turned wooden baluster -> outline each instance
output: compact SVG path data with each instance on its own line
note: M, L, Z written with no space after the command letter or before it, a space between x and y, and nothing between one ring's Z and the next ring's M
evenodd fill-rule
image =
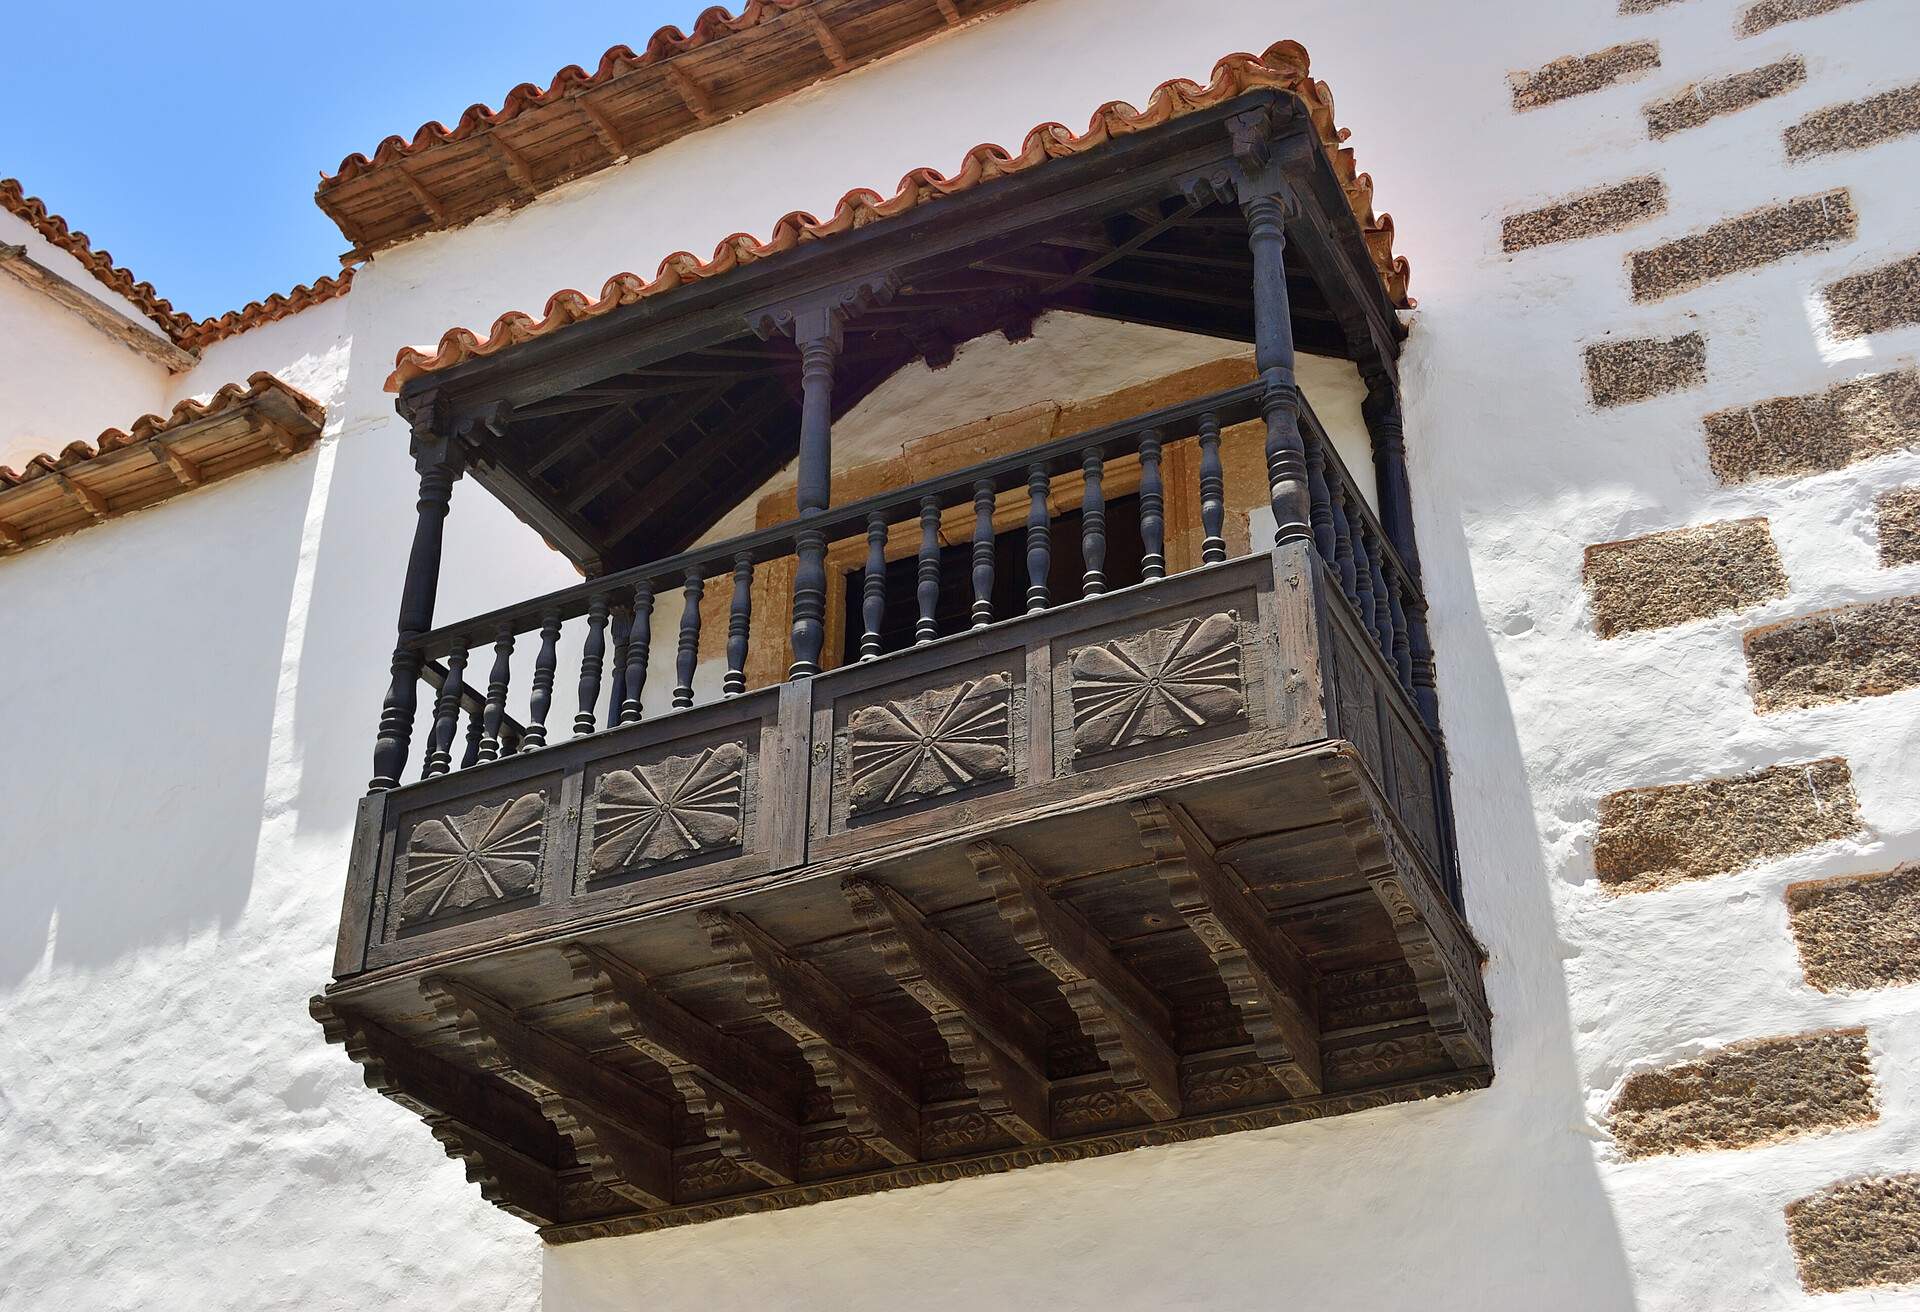
M881 628L884 620L886 584L886 564L885 551L888 535L886 518L882 512L871 512L867 520L867 549L862 589L862 617L861 660L871 660L881 655Z
M1051 523L1049 502L1050 478L1047 466L1034 463L1028 471L1029 510L1027 520L1026 555L1028 585L1026 596L1026 610L1029 614L1044 611L1050 603L1049 578L1051 566Z
M1385 576L1383 543L1369 531L1368 550L1371 580L1372 614L1369 621L1382 654L1390 664L1393 659L1393 638L1389 594Z
M511 671L511 659L515 644L515 635L511 622L502 622L498 629L494 649L494 655L481 722L482 726L477 760L482 762L498 760L502 753L501 728L504 719Z
M464 462L460 448L452 439L416 428L412 449L420 478L415 530L404 579L397 623L398 638L390 664L390 684L383 705L374 752L370 792L396 788L407 759L417 707L418 685L424 658L414 644L431 626L439 572L444 526L454 482L460 477Z
M522 736L520 751L529 752L546 747L546 722L550 709L557 668L557 646L562 627L561 615L557 609L550 609L543 615L540 646L530 687L529 700L529 721Z
M1326 453L1320 435L1310 427L1302 430L1310 507L1310 521L1312 537L1318 552L1327 565L1337 569L1338 554L1326 466Z
M576 736L593 734L596 726L595 705L598 699L606 652L606 633L610 612L610 596L603 592L590 597L587 616L588 628L582 655L578 685L578 708L573 727Z
M1364 626L1371 628L1373 611L1372 570L1365 521L1356 513L1353 518L1353 549L1356 585L1354 598L1357 614Z
M457 731L461 700L464 690L463 674L469 656L465 638L457 638L447 658L447 672L438 698L428 752L423 763L422 778L432 778L446 774L450 766L452 744Z
M1357 605L1356 570L1352 536L1352 520L1349 515L1349 495L1347 485L1343 480L1332 496L1332 512L1335 543L1335 573L1338 584L1349 601Z
M995 568L995 549L993 525L995 490L992 480L978 480L974 485L975 524L972 542L971 573L973 596L971 611L971 626L976 629L986 627L992 620L992 596Z
M464 770L472 767L478 763L483 733L483 726L481 717L478 713L468 712L464 746L460 768Z
M1088 597L1102 595L1106 590L1104 566L1106 551L1106 527L1103 483L1104 461L1102 452L1096 448L1088 448L1082 452L1082 470L1084 482L1082 513L1082 550L1084 566L1081 596Z
M1414 699L1423 721L1438 741L1441 730L1438 715L1434 655L1427 627L1427 608L1423 597L1410 585L1407 608L1410 670L1410 681Z
M704 590L704 578L698 566L686 570L683 586L683 606L676 655L676 681L671 701L675 709L691 708L694 698L693 684L697 663L701 621L700 608Z
M1410 638L1406 608L1402 598L1406 586L1405 581L1396 574L1393 585L1388 589L1391 630L1391 658L1402 687L1411 697L1413 692Z
M1224 471L1220 452L1221 430L1217 416L1209 411L1200 417L1198 439L1200 450L1199 485L1203 534L1202 564L1224 563L1228 553L1223 533L1225 516L1224 487Z
M612 657L608 705L604 723L608 728L618 725L625 701L625 683L633 630L633 614L625 604L612 606L610 624Z
M754 566L752 556L744 552L736 554L734 562L734 586L730 609L727 650L727 667L723 682L723 696L730 697L741 695L746 690L745 663L748 651Z
M649 664L654 600L654 591L652 581L642 581L634 586L632 605L632 629L627 656L623 687L624 695L619 714L619 724L638 723L642 717L642 705L645 681Z
M936 498L928 496L922 499L920 509L921 541L918 555L916 596L918 609L915 637L916 646L938 638L936 614L938 604L941 508Z
M1140 523L1143 548L1141 571L1142 582L1164 579L1166 568L1164 549L1164 492L1161 468L1162 439L1158 431L1150 430L1140 438L1139 454L1141 469L1139 496Z

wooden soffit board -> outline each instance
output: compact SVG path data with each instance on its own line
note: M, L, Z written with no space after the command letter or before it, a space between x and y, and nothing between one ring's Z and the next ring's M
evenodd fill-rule
M751 0L736 17L717 5L700 14L691 33L664 26L638 51L624 44L609 48L591 74L574 64L559 71L544 90L527 83L513 89L497 110L474 104L450 129L437 122L423 124L410 139L390 135L371 154L351 154L316 189L316 201L362 256L427 232L457 226L496 210L525 203L549 189L902 50L963 22L1015 7L1027 0Z
M0 465L0 554L11 554L92 525L162 502L193 488L296 455L311 446L322 430L324 407L270 374L258 371L244 384L226 384L208 402L183 401L166 416L145 415L127 430L108 429L93 443L75 442L57 454L35 455L19 472Z

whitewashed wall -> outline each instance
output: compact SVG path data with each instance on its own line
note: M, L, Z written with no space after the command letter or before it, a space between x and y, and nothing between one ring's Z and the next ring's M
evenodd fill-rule
M1595 639L1578 582L1585 544L1737 514L1770 515L1796 591L1777 613L1920 588L1920 568L1878 572L1861 512L1867 490L1920 479L1920 456L1894 456L1845 474L1724 491L1705 470L1699 414L1912 358L1920 332L1880 335L1850 355L1821 345L1806 288L1913 249L1920 137L1787 169L1778 131L1806 110L1908 80L1920 27L1907 0L1875 0L1736 44L1733 0L1691 0L1633 19L1608 0L1552 4L1213 0L1038 1L470 228L417 240L364 268L348 301L226 344L167 395L202 393L255 367L298 369L332 409L320 451L0 563L0 683L12 700L0 818L12 854L0 874L0 1161L0 1305L9 1308L621 1308L1325 1307L1378 1309L1861 1308L1894 1301L1801 1294L1784 1238L1781 1204L1851 1172L1920 1167L1920 1000L1911 988L1847 999L1813 994L1794 971L1780 894L1786 881L1920 857L1920 797L1909 762L1918 692L1758 720L1745 691L1736 619L1698 623L1619 645ZM353 802L364 782L414 493L404 436L381 386L396 347L579 287L832 200L1054 117L1080 125L1091 106L1289 35L1307 44L1414 263L1418 310L1405 362L1416 507L1434 612L1471 920L1488 948L1499 1076L1491 1090L1444 1101L549 1251L483 1202L412 1117L369 1091L305 1016L304 997L327 976ZM1874 1034L1882 1113L1876 1126L1749 1152L1620 1162L1596 1119L1628 1071L1732 1040L1864 1020ZM1668 892L1611 900L1595 888L1590 854L1595 800L1605 792L1836 752L1851 758L1871 831L1862 839ZM1757 204L1847 184L1863 216L1859 240L1642 309L1628 308L1624 254ZM468 613L571 581L572 571L469 485L450 519L442 615ZM1705 389L1599 415L1584 400L1578 349L1602 332L1656 333L1707 324L1714 344ZM1640 230L1507 257L1499 253L1499 217L1576 189L1655 169L1667 176L1673 212ZM1645 140L1639 105L1690 80L1757 66L1791 49L1809 56L1803 90L1661 144ZM1665 67L1637 82L1516 117L1504 75L1642 35L1661 41Z

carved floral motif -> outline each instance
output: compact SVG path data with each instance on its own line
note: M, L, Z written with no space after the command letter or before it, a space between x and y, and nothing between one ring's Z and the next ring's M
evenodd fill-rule
M739 743L728 742L691 755L670 757L649 765L609 771L601 776L595 789L591 878L733 846L741 839L746 754Z
M532 893L537 887L547 799L543 790L493 804L482 804L460 814L425 819L413 826L403 860L404 888L398 919L402 928L487 905L514 900Z
M1076 756L1111 751L1160 738L1182 735L1246 716L1238 626L1234 612L1223 612L1073 650L1071 657L1073 733Z
M851 813L860 814L950 793L1011 775L1011 687L1006 674L996 672L955 686L930 689L903 700L882 702L857 709L848 719L848 752Z

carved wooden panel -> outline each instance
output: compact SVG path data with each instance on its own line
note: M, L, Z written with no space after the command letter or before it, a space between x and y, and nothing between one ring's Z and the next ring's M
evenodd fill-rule
M863 814L955 792L1012 775L1013 765L1011 734L1011 684L1005 673L995 672L951 686L929 689L902 700L884 701L857 709L847 720L847 771L851 814Z
M1441 864L1436 803L1431 760L1406 726L1394 717L1390 724L1394 777L1393 787L1395 807L1401 819L1427 859L1437 867Z
M537 891L548 800L543 789L494 803L484 803L464 811L429 817L413 824L398 872L403 888L399 906L399 926L404 929L492 905L516 901Z
M1336 628L1332 640L1339 735L1352 742L1376 779L1385 779L1380 738L1377 688L1372 669L1342 631Z
M742 839L747 757L740 743L728 742L632 768L607 770L597 781L593 801L593 840L588 878L598 878L737 846Z
M1161 738L1180 736L1247 717L1247 709L1237 615L1229 610L1074 649L1070 658L1073 747L1076 756L1119 750Z

